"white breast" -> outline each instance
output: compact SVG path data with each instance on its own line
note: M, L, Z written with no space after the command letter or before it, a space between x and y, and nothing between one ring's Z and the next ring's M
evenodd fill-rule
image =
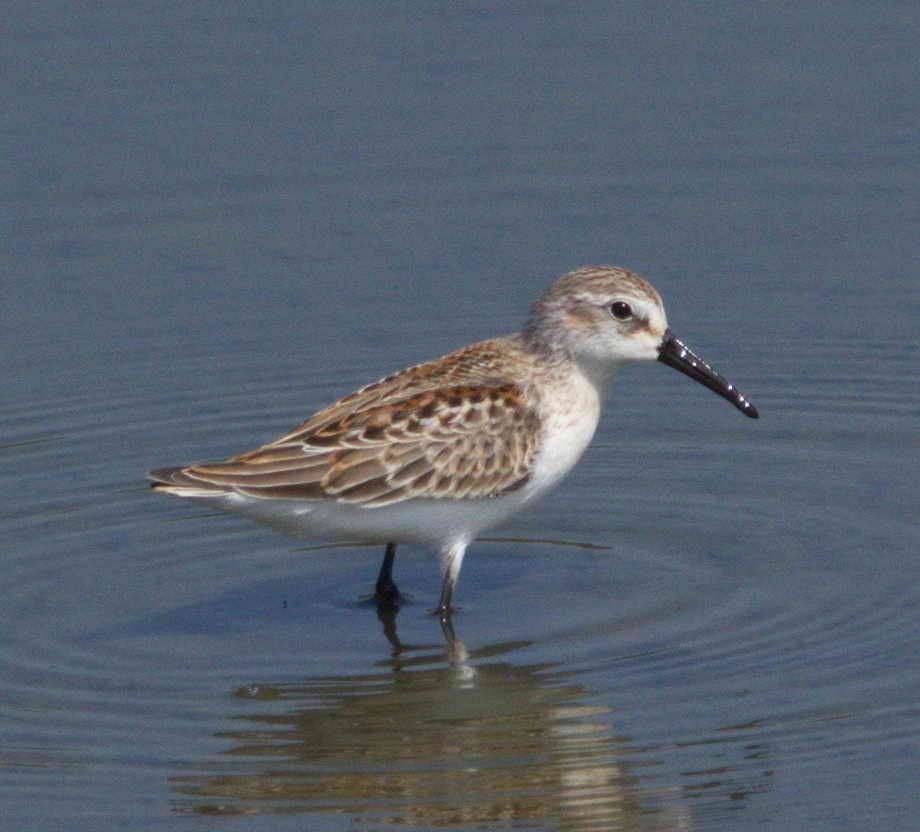
M530 500L538 497L556 485L576 464L592 439L599 421L601 391L585 376L579 372L574 372L547 388L542 398L543 432L541 447L534 464L531 480L526 488Z

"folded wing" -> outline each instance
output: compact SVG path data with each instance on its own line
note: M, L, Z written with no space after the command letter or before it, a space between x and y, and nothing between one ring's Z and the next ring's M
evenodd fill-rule
M522 390L515 384L461 384L422 391L394 401L391 396L383 403L366 405L361 409L344 408L333 415L332 408L306 422L299 429L257 449L222 462L151 472L155 488L195 496L231 491L264 499L336 500L373 508L415 498L451 499L492 497L519 488L527 481L538 449L540 430L538 413L526 404Z

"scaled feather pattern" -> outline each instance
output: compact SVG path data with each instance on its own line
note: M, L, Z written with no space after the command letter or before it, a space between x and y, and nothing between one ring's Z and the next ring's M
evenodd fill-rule
M295 430L259 448L223 461L152 472L166 486L194 487L219 493L230 491L263 499L334 500L375 508L415 498L479 499L493 497L524 486L539 448L540 422L536 409L527 404L523 385L507 381L508 347L519 347L512 337L474 344L428 364L417 365L368 385L315 414ZM500 351L505 373L501 378L495 373Z

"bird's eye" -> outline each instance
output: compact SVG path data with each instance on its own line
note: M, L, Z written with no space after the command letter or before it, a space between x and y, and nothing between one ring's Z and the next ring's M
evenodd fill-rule
M617 319L623 321L627 320L632 317L633 313L629 304L622 301L616 301L610 307L610 313Z

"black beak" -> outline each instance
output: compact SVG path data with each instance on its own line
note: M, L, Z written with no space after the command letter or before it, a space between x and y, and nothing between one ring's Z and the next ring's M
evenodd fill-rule
M727 400L750 418L759 418L758 411L737 389L673 335L670 330L666 330L659 351L658 360L695 380Z

